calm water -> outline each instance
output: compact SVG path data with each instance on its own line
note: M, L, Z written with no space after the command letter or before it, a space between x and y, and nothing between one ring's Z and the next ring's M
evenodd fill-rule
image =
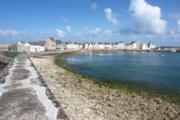
M112 51L106 52L108 51L104 52L87 52L75 54L65 55L63 59L66 65L67 65L78 72L89 76L97 78L101 80L111 81L115 81L121 83L129 84L134 83L146 86L148 88L168 89L173 90L180 91L180 53L163 53L165 56L158 56L162 53L154 52L139 52L117 51Z

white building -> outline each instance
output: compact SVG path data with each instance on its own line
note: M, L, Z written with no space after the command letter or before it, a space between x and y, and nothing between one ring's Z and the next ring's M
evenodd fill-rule
M132 49L132 44L125 44L125 49L130 50Z
M112 50L113 49L113 45L109 43L105 43L104 45L104 49L108 50Z
M156 48L156 45L151 44L153 43L148 43L148 47L150 50Z
M29 53L37 52L41 52L45 51L45 46L41 45L37 43L35 45L35 42L30 43L32 42L18 42L17 48L18 50L18 52L31 52Z
M142 44L140 48L140 49L144 50L148 50L149 49L147 44Z
M56 50L57 46L56 44L56 40L55 40L51 37L47 39L46 39L44 43L45 44L45 48L47 51L51 51Z
M105 47L103 43L100 43L98 46L100 50L106 49L105 48Z
M156 47L154 46L156 45L150 44L152 43L146 44L142 44L142 45L138 42L132 42L128 44L123 43L123 42L107 43L97 43L99 42L93 43L92 42L88 43L88 42L83 44L77 43L67 42L69 43L64 44L63 46L59 46L58 50L59 49L63 48L63 50L67 49L68 50L79 50L83 49L88 50L125 50L123 49L130 50L150 50Z
M83 48L83 45L79 44L72 43L68 43L66 46L68 50L79 50Z
M125 49L125 43L121 42L119 42L118 45L118 49Z

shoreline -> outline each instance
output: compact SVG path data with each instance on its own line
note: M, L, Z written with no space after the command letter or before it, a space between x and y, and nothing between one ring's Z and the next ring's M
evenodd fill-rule
M108 87L114 89L118 89L123 90L130 93L136 93L142 96L147 97L147 99L152 98L159 98L163 100L168 100L166 101L172 102L178 104L180 104L180 92L174 91L176 90L164 89L157 88L151 89L153 88L147 88L143 83L141 84L135 82L131 82L127 83L111 81L112 80L107 81L101 80L94 77L79 73L78 72L74 70L63 62L62 57L65 55L71 54L75 54L81 52L85 52L83 51L77 51L73 52L68 52L58 55L55 56L55 58L54 63L59 66L72 73L78 76L86 79L89 80L93 81L93 83L98 84L96 85Z
M54 56L48 56L36 57L31 57L32 60L37 69L40 73L44 79L48 87L52 92L58 101L62 106L69 119L75 120L76 119L82 120L86 119L90 120L99 119L105 120L110 119L123 119L121 120L136 119L140 120L145 119L160 119L158 120L165 119L180 119L180 106L176 104L163 100L160 98L150 98L148 99L136 93L132 92L128 92L123 90L117 89L113 89L109 87L105 86L100 86L97 84L93 83L93 81L70 72L59 66L55 65L54 60Z

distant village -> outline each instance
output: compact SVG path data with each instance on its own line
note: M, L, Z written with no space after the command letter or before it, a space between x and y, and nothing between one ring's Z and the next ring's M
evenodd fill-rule
M155 44L151 43L142 43L134 41L130 42L132 43L117 42L113 42L109 43L105 42L106 43L100 42L88 42L84 43L72 42L63 42L59 40L56 40L51 37L46 39L45 40L33 42L27 41L18 41L17 44L11 45L0 45L0 50L2 51L19 52L27 52L32 53L37 52L52 51L56 51L75 50L128 50L147 51L166 51L173 52L180 51L180 47L168 47L170 46L157 47Z

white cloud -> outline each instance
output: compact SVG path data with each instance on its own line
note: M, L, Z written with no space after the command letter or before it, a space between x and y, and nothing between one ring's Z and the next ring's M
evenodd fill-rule
M92 10L96 10L98 6L97 3L92 3L90 7Z
M106 30L104 31L105 35L112 36L113 34L112 30Z
M102 29L97 27L98 28L92 29L86 29L83 34L89 36L98 36L102 31Z
M67 31L70 33L72 32L72 30L70 26L66 26Z
M180 13L169 13L169 15L171 18L176 19L180 18Z
M23 32L18 31L14 29L1 29L0 27L0 36L3 37L10 37L17 36Z
M118 25L119 23L117 19L117 14L114 14L111 9L112 8L106 8L105 10L104 8L105 15L108 21L109 21L114 25Z
M100 28L95 28L94 30L94 34L97 35L103 30Z
M157 34L161 34L161 33L165 32L166 26L166 21L161 18L161 10L158 6L154 6L148 3L144 0L131 0L130 6L129 8L132 13L132 14L136 21L136 25L137 29L138 29L142 32L149 33Z
M178 31L172 30L170 31L165 34L160 35L159 38L163 39L164 40L179 40L180 38L180 33L179 35Z
M64 16L63 16L60 18L62 22L67 23L68 23L68 19Z
M180 31L180 17L177 21L178 30Z
M59 29L56 29L56 30L58 37L64 37L66 34L63 30Z

